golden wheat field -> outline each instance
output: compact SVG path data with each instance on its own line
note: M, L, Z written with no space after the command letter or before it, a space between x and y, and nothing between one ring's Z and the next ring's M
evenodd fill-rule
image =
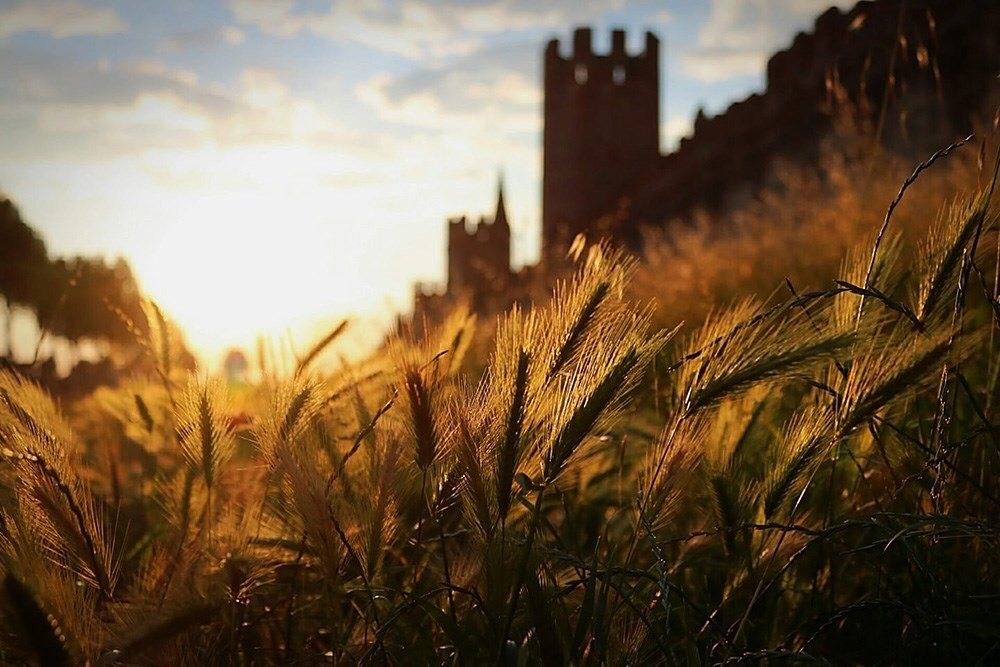
M909 210L907 243L884 208L831 274L809 275L813 288L790 283L770 298L704 299L693 286L686 295L701 321L663 329L676 294L654 303L657 265L598 244L579 252L576 270L548 298L485 323L460 310L434 330L395 334L367 358L330 374L313 371L313 360L343 330L342 326L287 368L260 354L261 382L236 385L185 370L177 361L178 333L149 301L140 343L153 371L62 405L12 370L0 373L0 662L49 664L661 664L783 662L987 664L1000 656L1000 581L996 556L1000 485L997 223L996 170L988 163L964 172L963 189L933 188L937 203Z
M0 665L389 666L1000 665L1000 4L994 0L280 0L132 3L119 0L0 0Z

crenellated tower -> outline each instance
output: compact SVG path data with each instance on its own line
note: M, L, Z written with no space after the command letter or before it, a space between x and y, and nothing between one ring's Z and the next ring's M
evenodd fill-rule
M500 293L507 287L511 272L510 261L511 233L504 198L503 180L499 181L496 207L491 220L482 215L476 225L470 225L466 216L449 219L447 294L464 295L472 299L474 305L478 305L494 293Z
M659 41L653 33L646 32L644 51L636 56L627 54L624 30L613 30L611 52L605 55L595 54L592 49L592 32L588 27L574 31L572 52L568 58L561 56L559 41L554 39L548 43L544 58L544 97L542 243L543 261L548 263L560 258L577 233L594 231L593 226L600 216L620 206L619 198L641 177L655 168L659 159Z

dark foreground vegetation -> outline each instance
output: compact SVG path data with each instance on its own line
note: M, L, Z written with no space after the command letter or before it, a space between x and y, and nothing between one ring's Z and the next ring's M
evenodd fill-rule
M836 275L813 276L814 289L789 281L779 298L686 295L706 316L702 325L662 330L663 312L682 300L673 287L658 307L634 296L672 282L670 261L642 265L602 246L584 251L577 275L557 288L550 302L504 314L496 328L459 313L431 335L397 337L366 362L322 378L311 372L313 353L285 374L262 351L260 383L234 386L186 375L176 362L178 335L154 307L136 332L157 372L61 407L11 370L0 375L0 662L123 664L615 664L785 662L973 664L1000 661L1000 430L997 425L1000 315L995 171L988 158L957 193L936 191L937 202L909 213L923 240L904 239L890 209L864 242L849 250ZM775 262L756 239L728 246L731 264ZM662 251L693 285L704 279L677 244ZM829 251L804 242L784 250L795 256Z

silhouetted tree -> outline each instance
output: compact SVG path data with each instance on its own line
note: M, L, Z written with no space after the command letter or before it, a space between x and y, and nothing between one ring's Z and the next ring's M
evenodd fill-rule
M58 259L52 263L42 297L37 304L37 314L43 325L52 333L63 337L74 343L86 338L105 339L109 342L128 345L134 342L134 337L122 319L121 314L142 331L146 323L142 312L139 290L131 269L125 260L120 258L109 264L102 258L75 257L68 259Z
M146 330L147 324L142 310L139 288L128 262L120 258L110 263L101 258L77 257L50 261L43 241L22 218L14 203L6 198L0 201L0 291L7 304L7 341L10 346L10 312L13 305L26 306L34 312L42 328L75 344L85 338L99 339L128 346L134 344L134 337L123 320L122 314L140 331Z
M11 336L12 309L14 305L20 305L36 309L41 290L48 277L49 263L45 244L35 232L25 223L13 202L6 198L0 198L0 294L4 298L6 309L5 324L8 355L10 351Z

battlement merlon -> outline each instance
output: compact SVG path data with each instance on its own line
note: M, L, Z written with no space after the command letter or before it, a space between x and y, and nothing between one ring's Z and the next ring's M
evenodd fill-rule
M658 63L659 57L660 39L652 32L648 31L645 34L645 40L644 51L641 55L641 57L655 59Z
M567 59L560 54L561 44L559 38L553 38L547 43L545 51L545 62L580 63L586 64L598 60L611 60L618 62L651 60L658 60L660 42L656 35L651 32L645 32L644 52L634 55L629 55L626 48L626 31L622 29L612 29L612 41L610 53L604 54L594 53L592 43L593 31L588 26L574 29L572 41L572 51Z
M626 35L624 30L620 29L614 29L612 32L612 44L611 53L612 57L623 59L627 57L626 46Z
M592 49L592 29L585 27L574 29L573 38L573 47L572 58L576 61L583 61L588 60L594 55Z
M449 238L453 239L472 236L468 228L468 221L466 215L462 215L448 218Z

